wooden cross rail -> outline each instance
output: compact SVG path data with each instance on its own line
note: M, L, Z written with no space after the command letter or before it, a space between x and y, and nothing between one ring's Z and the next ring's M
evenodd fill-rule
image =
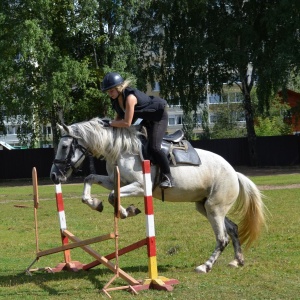
M37 258L51 254L57 253L66 250L84 246L85 245L93 244L94 243L104 241L106 240L115 238L114 232L109 234L103 235L101 236L88 239L84 240L81 240L77 242L72 243L57 247L42 251L39 251L36 255ZM64 236L65 235L67 235L67 230L63 231Z
M147 246L147 240L146 238L131 244L123 248L119 249L118 254L120 256L139 248L145 246ZM92 268L101 264L101 262L97 260L94 261L84 265L82 268L84 270L88 270ZM105 256L108 260L111 260L115 258L116 256L116 252L113 252Z
M98 253L95 251L90 247L86 245L81 246L81 248L89 254L95 258L112 271L115 272L116 270L116 266L103 256ZM121 278L125 280L132 285L137 285L141 283L135 279L122 270L123 269L118 268L118 273ZM75 236L70 232L67 230L65 230L64 233L68 238L74 242L80 242L81 240Z

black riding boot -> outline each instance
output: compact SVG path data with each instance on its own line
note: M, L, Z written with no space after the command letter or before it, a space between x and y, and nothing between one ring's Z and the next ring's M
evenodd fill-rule
M169 174L162 174L160 185L160 188L164 189L172 187L174 187L174 181L172 176L169 172Z

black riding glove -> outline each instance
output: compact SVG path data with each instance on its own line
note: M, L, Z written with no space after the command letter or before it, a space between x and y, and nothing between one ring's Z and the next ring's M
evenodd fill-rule
M108 119L102 119L103 125L103 127L110 127L110 120Z

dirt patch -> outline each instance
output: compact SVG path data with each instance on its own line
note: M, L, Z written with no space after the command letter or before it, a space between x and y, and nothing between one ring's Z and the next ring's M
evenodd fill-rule
M235 170L247 176L269 176L287 174L296 174L300 173L300 166L296 166L276 167L259 167L261 168L256 167L238 166L240 167L235 167ZM290 185L260 185L258 186L260 190L270 190L287 189L291 189L300 188L300 184L292 184Z
M3 186L25 186L32 185L32 179L11 179L9 180L0 180L0 187ZM65 184L69 184L84 183L84 177L71 177ZM38 178L38 185L54 185L54 183L49 179L51 178Z
M293 184L291 185L280 185L276 186L272 185L258 185L259 190L272 190L289 189L293 189L300 188L300 184Z
M300 166L296 165L298 166L287 166L281 167L283 166L265 167L257 167L239 166L235 167L235 170L247 176L265 176L272 175L289 174L293 174L300 173Z

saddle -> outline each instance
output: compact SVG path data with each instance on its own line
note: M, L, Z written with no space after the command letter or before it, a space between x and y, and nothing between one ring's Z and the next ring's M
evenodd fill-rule
M170 163L174 165L181 164L193 165L200 166L201 162L200 158L196 151L188 141L184 139L184 132L180 129L171 134L164 136L162 141L161 148L168 158ZM151 155L147 149L147 144L148 144L147 140L143 140L143 156L153 161Z

